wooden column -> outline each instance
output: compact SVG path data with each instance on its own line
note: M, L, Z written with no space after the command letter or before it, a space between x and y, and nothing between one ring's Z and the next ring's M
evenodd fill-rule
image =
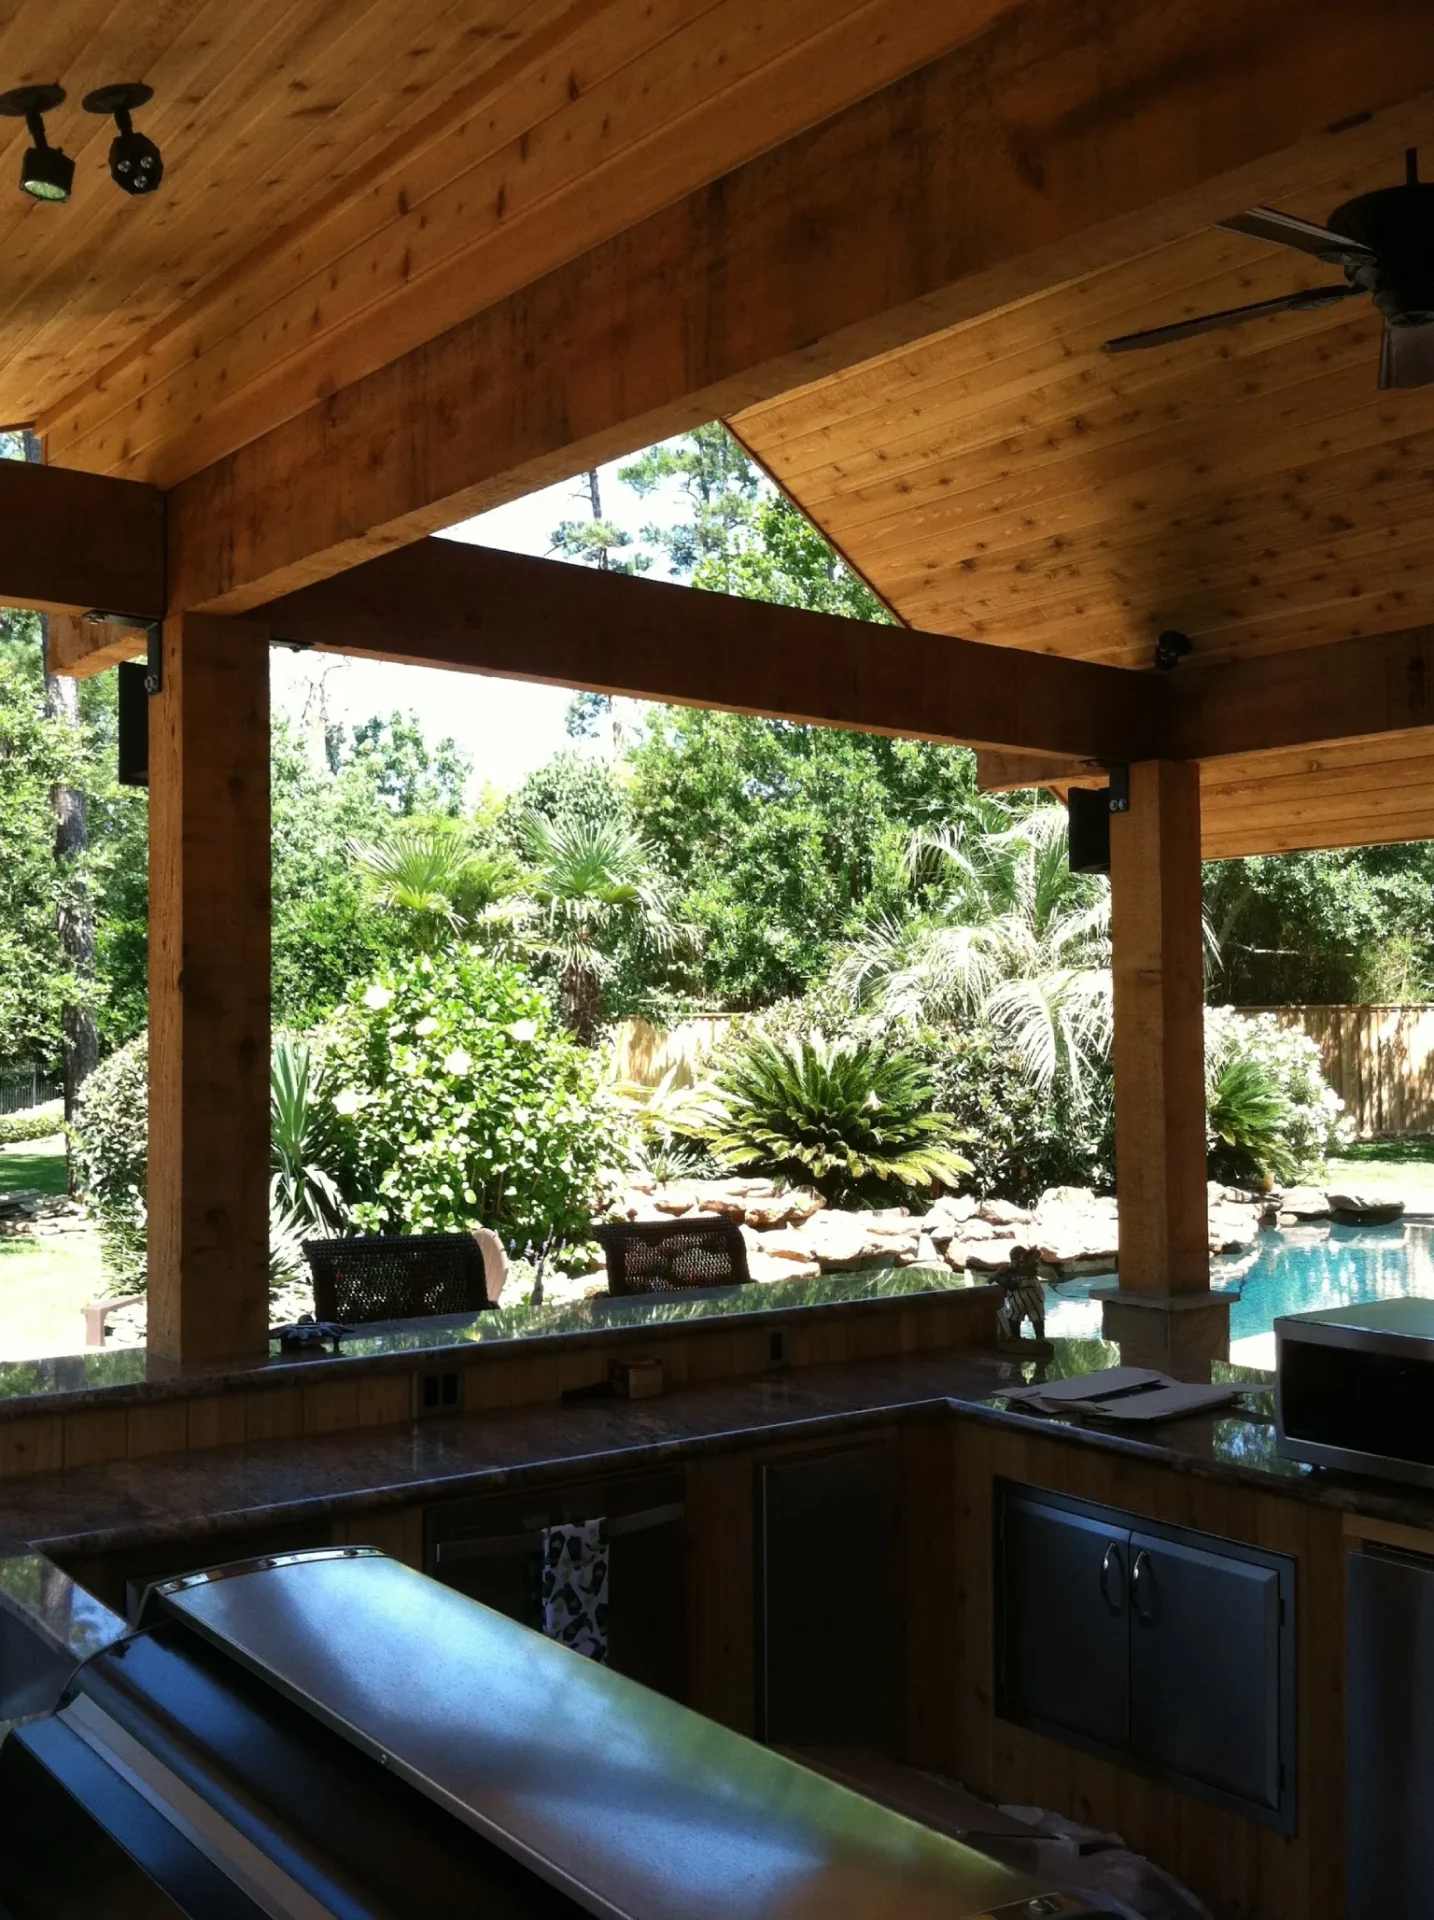
M148 1302L150 1351L185 1363L264 1353L267 1345L270 987L270 833L268 647L264 632L237 620L187 615L165 623L162 689L150 703Z
M1112 942L1117 1183L1119 1206L1119 1277L1121 1292L1155 1296L1186 1295L1209 1287L1205 1146L1200 800L1199 769L1195 762L1149 761L1130 766L1130 811L1111 818Z

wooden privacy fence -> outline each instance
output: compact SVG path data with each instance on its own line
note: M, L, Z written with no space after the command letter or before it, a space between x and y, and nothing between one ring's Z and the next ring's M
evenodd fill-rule
M701 1061L724 1034L730 1022L727 1015L686 1020L666 1034L642 1018L632 1017L619 1023L614 1038L614 1078L641 1086L655 1087L669 1070L676 1067L673 1083L675 1087L692 1086L699 1076Z
M1273 1013L1282 1025L1301 1028L1319 1045L1325 1076L1342 1099L1361 1137L1434 1133L1434 1004L1348 1005L1238 1009L1244 1014Z

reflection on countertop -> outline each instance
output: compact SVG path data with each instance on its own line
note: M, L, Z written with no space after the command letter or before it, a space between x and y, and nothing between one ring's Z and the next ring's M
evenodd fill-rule
M316 1368L336 1377L360 1363L403 1362L416 1354L493 1348L537 1340L562 1339L577 1342L621 1338L637 1329L650 1334L715 1319L734 1320L969 1290L977 1282L948 1268L888 1268L742 1286L719 1293L640 1295L613 1300L606 1297L549 1306L517 1305L479 1313L370 1324L344 1338L338 1354L283 1354L274 1340L267 1357L208 1366L182 1365L130 1348L0 1364L0 1419L63 1399L67 1411L91 1402L104 1405L312 1378Z

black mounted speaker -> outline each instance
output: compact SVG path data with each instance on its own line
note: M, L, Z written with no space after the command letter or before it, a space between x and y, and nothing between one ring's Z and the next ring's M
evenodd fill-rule
M149 733L149 695L146 687L147 663L142 661L122 662L118 667L118 725L117 732L118 782L124 786L148 787Z
M1110 874L1110 791L1107 786L1094 789L1072 788L1068 795L1068 842L1070 871L1077 874Z

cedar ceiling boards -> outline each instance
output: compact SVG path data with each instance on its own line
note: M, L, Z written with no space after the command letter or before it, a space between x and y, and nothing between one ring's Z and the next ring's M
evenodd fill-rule
M0 419L37 419L51 462L171 485L689 192L981 31L1007 0L916 6L897 0L484 0L232 5L232 0L186 0L166 6L22 3L0 44L14 78L64 74L78 93L120 67L153 83L157 99L139 118L167 154L165 188L153 203L124 203L97 174L111 129L66 105L53 129L79 150L81 191L60 217L15 195L0 209L0 241L9 247L11 302L0 299ZM0 176L19 160L23 126L0 151ZM58 13L73 30L26 40Z
M1191 634L1201 664L1414 625L1434 610L1434 390L1378 393L1379 320L1367 303L1260 321L1158 350L1112 357L1099 351L1104 338L1340 278L1310 258L1230 234L1206 230L737 415L733 425L773 474L904 618L927 629L1131 666L1148 666L1157 633L1172 626ZM1331 172L1328 147L1304 179L1293 157L1276 204L1320 220L1349 195L1401 180L1405 137L1425 136L1434 163L1434 115L1422 110L1377 150L1356 142L1353 164Z

